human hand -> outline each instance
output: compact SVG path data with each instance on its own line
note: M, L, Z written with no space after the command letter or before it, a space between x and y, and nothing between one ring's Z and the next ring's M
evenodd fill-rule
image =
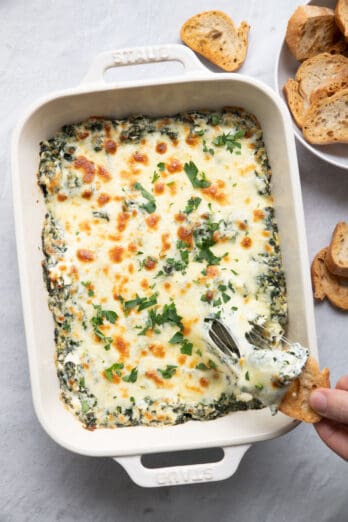
M314 425L314 426L320 437L326 445L344 459L348 461L348 375L340 378L336 385L336 389L328 389L320 388L311 394L309 402L311 407L320 414L324 418L319 422Z

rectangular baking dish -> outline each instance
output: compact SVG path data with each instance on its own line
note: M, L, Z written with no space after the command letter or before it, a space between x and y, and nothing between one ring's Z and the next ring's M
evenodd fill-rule
M317 352L303 213L295 145L290 117L282 101L270 88L256 80L237 74L219 74L208 72L190 50L180 45L166 45L102 53L97 57L82 84L76 88L54 93L38 102L29 109L14 131L12 147L13 188L18 258L33 400L38 419L46 431L57 443L74 452L91 456L108 456L116 458L127 470L135 482L143 486L151 486L220 480L233 474L245 452L253 442L276 437L295 427L297 423L280 413L273 417L268 409L233 413L215 420L199 422L191 421L181 425L164 427L133 427L87 431L65 408L59 397L59 388L54 362L53 320L47 306L47 294L42 277L41 231L45 208L36 178L39 156L39 142L51 136L64 124L83 120L92 115L122 117L137 113L160 116L169 115L182 111L205 108L214 110L223 106L239 106L255 114L261 125L273 173L273 192L287 282L289 309L289 338L308 346L316 358ZM106 84L103 79L104 70L115 66L171 60L180 61L184 67L184 75L171 78ZM211 447L224 447L224 458L216 463L155 469L145 468L141 462L141 454L194 449Z

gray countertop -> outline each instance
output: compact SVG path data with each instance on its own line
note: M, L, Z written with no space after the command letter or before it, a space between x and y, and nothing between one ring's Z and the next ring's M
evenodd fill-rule
M2 402L0 417L0 522L43 521L158 521L197 520L201 522L226 521L309 522L346 522L348 518L348 465L324 446L311 426L303 425L281 438L256 444L248 451L235 475L224 482L143 490L132 483L123 469L109 458L89 458L73 454L57 446L40 427L33 410L30 387L16 257L10 176L10 135L13 127L27 106L41 95L78 84L95 54L102 51L137 45L178 42L179 27L189 16L205 9L218 8L226 11L238 22L245 18L252 26L248 58L241 71L254 76L272 85L275 56L289 16L299 3L294 0L246 0L242 2L227 0L100 0L0 0L0 64L1 82L0 111L0 246L0 318L2 335L0 369L0 386ZM328 243L334 226L338 220L348 220L348 172L327 165L299 145L298 150L310 258ZM315 307L321 365L330 366L333 384L348 368L347 315L336 310L326 302ZM113 78L132 79L178 72L176 64L157 64L112 71ZM191 455L183 455L183 462L191 461ZM171 456L165 460L175 463ZM202 452L197 456L207 458Z

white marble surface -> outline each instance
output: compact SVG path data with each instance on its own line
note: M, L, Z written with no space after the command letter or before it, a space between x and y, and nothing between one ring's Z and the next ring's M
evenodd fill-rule
M287 435L275 440L257 444L246 454L237 473L228 480L218 483L147 490L135 486L121 468L110 459L95 459L72 454L56 445L40 427L34 413L31 398L16 258L10 176L10 137L13 126L30 102L54 90L76 85L84 75L93 56L100 51L136 45L178 42L179 29L184 20L200 10L222 8L237 21L245 19L252 24L248 57L242 71L272 84L274 60L289 15L300 2L293 0L174 0L0 0L0 224L0 318L2 335L0 365L1 408L0 413L0 522L101 521L156 521L198 520L202 522L220 521L317 522L346 522L348 518L348 465L325 447L310 426L303 425ZM338 220L348 219L348 172L329 167L299 146L298 150L310 257L328 243L332 229ZM324 303L315 308L321 363L331 368L333 382L348 369L347 316ZM179 72L176 65L155 65L119 70L112 76L123 79ZM183 456L185 463L191 457Z

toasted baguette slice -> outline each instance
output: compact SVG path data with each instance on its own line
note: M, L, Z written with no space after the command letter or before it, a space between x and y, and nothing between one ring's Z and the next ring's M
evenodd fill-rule
M347 57L348 51L348 42L342 35L338 41L330 47L327 51L331 54L341 54Z
M307 5L298 7L289 19L285 39L290 50L297 60L302 61L319 53L326 51L336 43L339 38L339 31L335 23L334 10L324 7L311 6Z
M330 97L323 99L311 106L305 116L303 124L303 135L308 142L314 144L348 143L348 89L344 89L337 92Z
M309 398L312 392L318 388L330 388L330 371L325 367L321 372L317 362L314 358L309 357L305 366L300 376L291 384L280 405L279 410L285 414L298 420L310 423L315 423L321 421L321 416L310 407L309 402Z
M245 59L248 45L248 34L250 27L246 22L242 22L238 29L236 28L231 18L221 11L214 10L200 13L192 17L184 23L181 29L180 36L183 41L191 48L226 71L235 71L241 66Z
M331 55L330 53L321 53L304 61L300 66L297 71L295 78L299 83L299 92L308 104L312 102L311 98L313 94L319 89L326 86L330 83L334 83L339 80L348 81L348 58L338 54Z
M316 255L312 263L311 269L312 283L314 295L315 298L322 301L326 296L332 304L343 310L348 310L348 281L333 274L327 269L326 263L326 259L328 248L324 248Z
M283 89L287 102L293 117L298 127L302 129L305 114L309 106L305 104L305 102L299 92L299 83L295 80L289 78L283 88Z
M348 224L344 222L339 222L336 226L332 236L332 239L327 252L326 259L326 265L330 272L335 275L343 277L348 278L348 231ZM348 279L347 280L348 285Z
M348 0L338 0L335 11L335 20L337 25L343 34L346 40L348 41Z
M348 88L348 75L343 75L341 76L337 76L330 80L325 84L320 87L311 94L310 101L312 105L317 103L323 99L331 96L337 92L344 89Z

